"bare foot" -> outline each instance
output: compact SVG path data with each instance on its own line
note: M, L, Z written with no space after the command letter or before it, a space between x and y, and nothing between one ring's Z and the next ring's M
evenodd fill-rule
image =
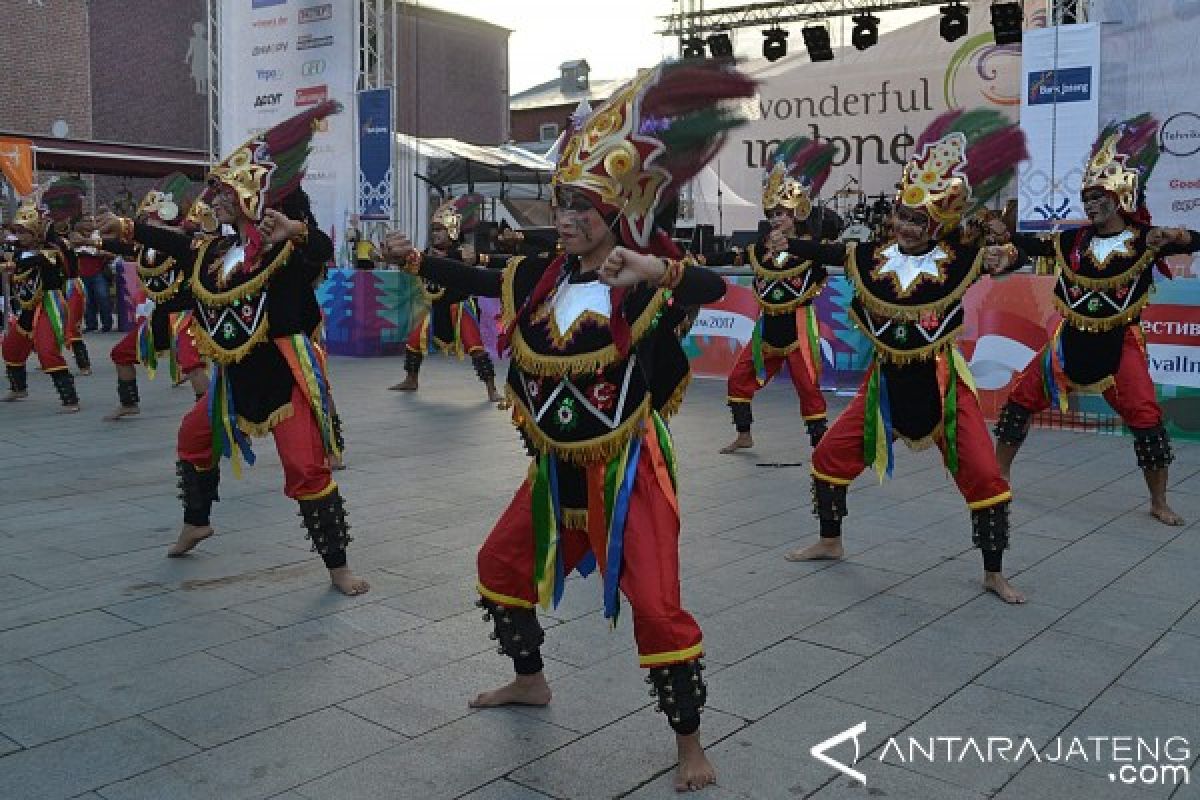
M179 557L188 553L203 540L212 536L214 532L210 525L200 526L191 525L184 523L176 543L168 551L168 557Z
M1026 602L1025 596L1008 582L1001 572L985 572L985 577L983 582L985 590L994 593L1008 604L1022 604Z
M418 387L418 380L414 377L410 376L401 382L390 387L389 390L402 391L417 391Z
M329 570L331 581L340 592L348 596L355 596L363 594L369 591L369 583L365 580L354 575L348 566Z
M505 399L503 395L493 388L489 388L488 395L488 402L495 403L498 405L505 403Z
M510 401L506 398L502 398L499 402L496 403L496 409L504 411L511 409L511 405Z
M739 433L733 442L720 450L720 454L730 454L735 452L740 449L745 449L752 448L754 444L752 436L748 431L744 433Z
M343 470L346 468L343 457L339 455L330 455L328 459L329 461L331 470L338 471Z
M698 733L689 735L677 735L677 743L679 764L676 773L675 788L677 792L697 791L716 783L716 771L708 760L700 743Z
M104 417L104 421L115 421L122 417L127 416L136 415L140 413L140 409L138 405L128 406L119 406L115 411Z
M1164 501L1159 504L1152 504L1151 511L1152 516L1162 523L1169 526L1181 526L1185 524L1184 518L1175 512Z
M67 414L76 413L80 411L80 404L73 404L71 405L63 405L58 413Z
M821 560L837 560L843 558L844 552L841 537L820 537L817 542L807 547L794 549L785 554L785 559L794 562Z
M485 708L509 705L544 706L552 700L552 693L542 671L532 675L517 675L512 682L498 689L481 693L468 703L471 708Z
M80 367L78 372L79 376L89 376L93 374L91 368L84 368Z
M28 398L28 391L10 391L3 399L4 402L17 402Z

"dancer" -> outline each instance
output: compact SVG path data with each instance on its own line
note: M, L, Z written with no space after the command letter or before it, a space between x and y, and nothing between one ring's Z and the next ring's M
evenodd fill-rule
M160 353L167 353L172 383L188 380L198 400L207 390L208 375L191 333L193 300L187 266L164 253L138 245L129 246L115 240L103 243L105 251L115 252L135 262L137 276L151 309L148 315L140 317L135 325L112 349L110 356L116 368L118 407L104 419L111 421L140 413L140 397L135 366L141 362L150 378L154 378ZM149 191L138 206L137 217L142 222L180 228L188 233L215 234L216 226L206 206L194 202L198 193L185 175L175 173L162 180L158 188Z
M62 403L62 412L78 412L80 407L73 377L67 367L62 351L67 339L68 316L64 294L65 272L61 250L48 246L46 238L49 223L32 200L27 200L19 208L10 227L17 239L17 258L7 263L13 288L11 316L1 347L11 391L3 400L11 402L28 398L26 362L30 353L36 350L41 369L50 376Z
M1053 405L1065 412L1070 391L1100 393L1133 432L1135 454L1151 496L1151 515L1166 525L1183 525L1185 520L1170 507L1167 500L1168 468L1174 456L1150 375L1140 314L1149 299L1156 264L1167 277L1171 276L1161 257L1200 251L1200 233L1183 229L1151 227L1144 190L1158 157L1158 122L1146 113L1128 121L1107 125L1095 143L1085 171L1081 194L1089 225L1044 237L1018 236L1016 242L1025 255L1038 257L1045 271L1057 277L1053 301L1064 318L1048 344L1021 374L995 426L997 459L1006 478L1030 427L1031 416Z
M469 355L479 378L485 385L489 402L500 403L505 399L496 389L494 365L482 342L478 324L479 309L474 297L427 280L423 284L424 295L430 305L429 312L411 331L406 344L405 363L406 378L389 389L401 391L417 391L420 368L426 353L434 348L463 357ZM465 197L444 202L432 215L428 255L475 263L474 254L460 242L465 213L478 212L467 205Z
M961 298L982 272L1004 270L1013 247L989 247L965 237L959 223L972 207L980 207L1005 187L1026 154L1022 132L996 111L953 111L939 117L921 137L905 169L892 218L893 241L822 245L794 238L786 245L793 254L830 264L841 263L855 290L850 316L875 346L875 356L859 391L819 443L812 457L814 508L820 522L819 542L786 555L792 561L843 557L842 520L847 513L847 486L868 466L874 466L881 478L892 471L892 439L901 438L914 450L936 444L970 510L973 542L983 553L985 588L1011 604L1025 600L1003 575L1002 558L1009 539L1008 510L1012 493L998 468L968 366L954 342L965 320ZM769 245L783 250L783 241Z
M516 421L537 451L528 475L478 555L480 603L504 654L512 657L517 678L508 685L479 695L470 705L545 704L552 698L539 651L544 637L534 609L558 601L568 572L598 570L603 577L605 617L616 620L621 591L631 605L640 664L650 669L649 682L675 733L679 759L676 789L700 789L716 780L697 734L706 693L700 661L703 650L701 630L680 604L678 573L679 508L676 495L674 450L663 417L677 408L689 377L688 362L674 331L686 308L716 301L724 294L725 282L703 267L686 266L670 238L654 225L656 211L713 156L726 130L741 121L718 105L721 100L752 95L753 82L719 64L683 62L647 70L569 134L552 182L556 226L565 252L559 256L512 258L501 272L416 253L403 234L388 235L384 256L440 284L470 294L502 298L505 336L513 354L506 386Z
M326 453L336 449L331 421L328 382L320 354L312 345L303 308L317 272L332 255L332 245L311 217L292 219L275 209L307 207L300 188L316 123L340 109L336 102L325 102L272 128L242 145L209 173L208 200L219 223L233 227L233 236L202 236L197 243L181 232L107 215L101 219L101 232L160 251L187 268L194 298L194 331L198 348L214 362L208 393L184 416L178 435L178 470L184 506L184 526L168 555L181 556L214 533L208 516L219 485L219 458L228 457L239 475L241 458L254 463L248 437L272 434L285 473L284 494L297 500L309 540L328 568L333 585L344 594L361 594L370 588L348 568L345 548L351 540L342 497L332 477Z
M80 375L89 377L92 373L90 356L82 331L83 322L86 306L86 291L79 269L78 255L70 240L74 223L82 219L85 185L79 178L63 177L51 184L41 196L50 222L46 235L46 244L59 253L58 257L64 273L64 295L67 313L65 332L65 343L71 350Z
M736 439L720 451L726 454L753 447L751 400L774 377L785 363L801 404L801 411L813 448L827 429L825 401L819 386L822 358L814 302L826 283L827 273L821 264L791 256L787 251L775 252L762 241L747 248L744 258L754 270L753 287L761 311L750 341L740 352L727 380L728 401L736 431ZM763 176L762 207L772 230L790 239L800 235L797 226L813 218L814 201L829 175L837 146L800 137L780 142ZM707 261L711 264L741 263L728 254ZM819 208L816 216L818 236L821 215Z

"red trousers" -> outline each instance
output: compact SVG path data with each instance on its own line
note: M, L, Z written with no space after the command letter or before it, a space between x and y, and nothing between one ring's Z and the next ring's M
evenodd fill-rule
M1000 474L989 432L977 398L968 386L959 379L956 391L957 413L957 442L959 465L954 480L971 510L983 509L1011 499L1010 485ZM867 376L855 397L825 434L812 454L812 471L817 478L838 485L850 484L865 468L864 439ZM947 451L944 435L940 430L935 436L935 442L945 458Z
M139 335L143 327L151 325L150 318L143 318L112 348L110 355L112 362L119 366L133 366L140 363L137 345ZM188 330L184 330L177 336L177 357L181 373L185 375L204 367L204 363L195 346L194 339ZM167 347L159 347L159 352L166 351ZM171 323L172 329L176 321L172 319ZM155 346L163 344L156 341Z
M451 323L459 332L462 353L472 356L478 352L485 351L477 321L468 313L463 313L463 304L457 303L450 307ZM429 326L432 322L432 309L420 323L411 330L406 343L407 349L420 353L425 353L429 342ZM456 342L438 342L441 346L452 352Z
M826 415L826 403L802 351L805 344L803 340L796 349L786 356L763 355L767 384L775 377L786 361L793 385L800 400L802 415L805 421L824 419ZM748 343L740 352L738 358L727 379L727 394L730 402L749 402L761 387L758 382L753 361L752 345Z
M271 431L285 475L284 494L298 500L316 499L327 493L334 485L322 437L307 398L299 386L293 385L291 400L293 414L277 424ZM192 463L201 471L212 467L211 428L207 405L207 396L199 400L183 418L178 432L177 447L178 459Z
M82 333L81 326L85 311L86 303L86 293L82 280L77 278L66 280L66 295L67 317L65 332L65 339L67 344L82 340Z
M1148 360L1140 329L1134 324L1126 329L1118 370L1114 376L1115 384L1103 392L1103 396L1110 406L1117 412L1128 427L1136 429L1154 428L1162 424L1162 411L1156 400L1154 385L1149 373ZM1051 403L1044 385L1044 349L1023 371L1008 399L1034 414L1047 409Z
M656 667L698 659L703 651L701 630L693 617L681 607L678 548L680 521L674 490L658 447L648 444L642 448L626 523L619 587L631 606L640 666ZM535 552L531 490L528 480L523 483L480 549L477 561L480 593L495 602L512 607L533 608L538 599L534 576ZM588 531L576 529L562 530L560 546L565 574L569 574L589 551L595 553L602 572L605 541L590 541Z
M15 318L10 317L1 349L6 366L24 366L31 352L36 350L42 372L48 373L65 369L67 366L55 336L53 328L44 312L39 308L34 311L32 332L28 334L19 330Z

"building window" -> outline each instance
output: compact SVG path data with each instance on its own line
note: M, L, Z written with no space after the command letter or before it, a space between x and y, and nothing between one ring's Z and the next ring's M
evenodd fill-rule
M539 137L540 141L553 141L559 134L559 125L554 123L542 123L539 127Z

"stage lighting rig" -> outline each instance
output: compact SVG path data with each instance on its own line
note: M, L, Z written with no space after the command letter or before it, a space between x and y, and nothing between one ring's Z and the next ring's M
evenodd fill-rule
M680 39L682 48L681 53L683 59L703 59L705 56L705 45L704 40L697 36Z
M940 24L940 35L946 42L954 42L968 33L969 19L969 10L961 0L956 0L940 8L941 17Z
M716 33L709 35L706 39L710 55L714 58L732 58L734 51L731 39L728 33Z
M852 16L854 26L851 38L853 44L860 52L878 44L880 18L870 13L862 13Z
M775 62L787 55L787 39L789 32L781 27L775 26L761 32L764 37L762 48L763 57L770 62Z
M831 61L834 57L830 43L830 37L828 29L823 26L807 26L802 29L802 36L811 61L816 62Z
M994 2L991 7L991 21L996 45L1017 44L1021 42L1024 19L1022 8L1020 2Z

